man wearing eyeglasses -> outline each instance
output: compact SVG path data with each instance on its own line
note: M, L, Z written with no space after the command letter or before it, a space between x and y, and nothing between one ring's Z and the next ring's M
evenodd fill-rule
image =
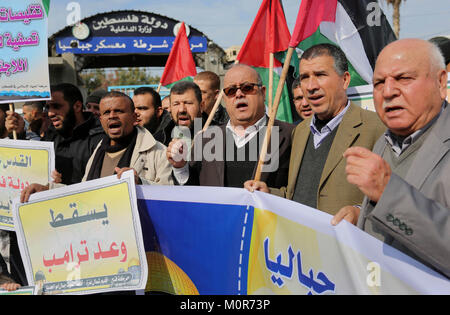
M202 134L196 138L190 162L186 163L186 152L177 149L169 148L167 152L167 156L174 169L174 175L180 185L218 186L223 187L243 187L244 182L254 177L257 164L268 121L266 114L265 97L266 90L258 73L252 68L246 65L238 64L229 69L224 78L224 98L227 112L230 118L227 124L211 127ZM274 187L281 187L287 183L291 136L293 125L275 120L268 152L268 158L262 170L261 178L269 183Z
M301 123L294 129L288 185L279 189L271 187L267 183L251 181L245 183L245 187L251 191L258 190L272 193L329 213L333 215L346 205L360 205L364 196L355 185L349 184L346 179L344 153L347 148L354 146L361 146L371 150L376 141L386 129L375 113L362 109L348 100L346 90L350 82L350 77L347 60L344 54L338 47L328 44L321 44L312 47L305 51L301 58L300 65L300 86L306 99L315 114Z

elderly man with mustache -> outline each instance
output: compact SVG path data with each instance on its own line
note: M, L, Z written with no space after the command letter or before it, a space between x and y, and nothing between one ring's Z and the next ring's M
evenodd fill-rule
M224 97L227 112L230 118L227 124L211 127L202 134L196 137L191 161L187 163L187 153L178 145L169 145L167 156L174 169L174 174L179 184L186 185L216 186L225 187L243 187L244 182L254 177L260 151L268 121L266 114L265 98L266 90L258 73L253 68L239 63L227 71L224 80ZM290 152L292 124L275 121L269 148L269 158L262 170L261 178L269 183L274 187L280 187L286 184Z
M376 142L372 152L364 148L356 147L348 149L344 154L346 161L346 173L348 182L355 185L365 196L361 210L350 207L343 207L333 219L332 223L336 224L343 219L347 220L381 241L397 249L450 278L450 183L449 179L450 169L450 109L446 100L447 92L447 73L444 59L438 47L426 41L418 39L403 39L391 43L382 50L377 59L373 79L375 108L380 118L388 128L387 132Z

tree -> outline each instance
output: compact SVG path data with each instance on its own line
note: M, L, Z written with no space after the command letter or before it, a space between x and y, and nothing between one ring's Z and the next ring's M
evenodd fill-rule
M393 22L394 32L397 37L398 38L399 38L400 26L400 6L402 2L407 0L386 0L387 3L393 6L394 11L393 12Z
M152 76L150 71L148 69L138 68L117 68L119 69L111 70L99 69L83 71L80 75L84 86L88 91L89 94L100 87L107 90L109 86L140 85L158 84L160 80L160 76Z
M117 79L117 85L132 85L155 84L159 84L159 77L151 76L150 72L140 68L130 68L124 69L120 68L115 71L115 76Z
M101 87L104 87L104 85L106 81L105 73L103 69L96 69L93 71L79 73L83 83L83 85L87 90L88 94L90 94L97 89Z

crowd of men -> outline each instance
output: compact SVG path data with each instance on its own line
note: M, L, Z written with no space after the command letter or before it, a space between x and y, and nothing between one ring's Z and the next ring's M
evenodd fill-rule
M54 142L56 161L53 182L46 185L32 184L22 191L21 202L27 202L30 194L62 185L68 185L133 170L137 185L190 185L232 187L244 187L252 192L257 190L290 199L332 215L332 225L347 220L373 236L409 255L445 276L450 277L450 125L450 111L447 101L447 66L450 62L435 44L417 39L395 41L384 48L377 59L373 79L375 113L358 107L348 99L346 91L350 82L347 59L342 51L334 45L322 44L311 47L301 55L299 77L292 85L293 102L301 119L293 125L276 120L259 181L254 180L262 144L269 119L265 104L266 90L257 71L247 65L236 64L227 71L223 80L224 107L220 106L217 112L211 113L220 93L220 78L214 73L207 71L198 74L192 82L182 81L173 86L168 97L169 104L164 107L160 95L151 88L143 87L136 89L132 98L120 92L94 92L84 104L80 89L70 84L60 84L51 88L51 100L45 103L45 113L42 103L25 104L23 117L0 105L0 138L10 137L13 131L21 138ZM14 232L0 231L0 281L8 290L26 284ZM214 117L209 127L202 130L210 114Z

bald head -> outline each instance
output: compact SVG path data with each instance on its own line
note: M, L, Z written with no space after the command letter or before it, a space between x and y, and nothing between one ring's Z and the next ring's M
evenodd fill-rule
M230 123L234 126L242 126L244 129L254 124L265 115L265 88L262 84L262 81L257 71L251 67L243 64L238 64L228 70L224 78L224 87L226 108L230 118Z
M398 58L400 53L402 55L407 55L411 57L416 56L421 56L420 61L423 62L427 62L431 68L430 70L436 71L441 69L445 69L445 63L444 58L438 46L431 42L415 38L406 39L398 40L386 46L380 53L379 58L384 55L389 55L392 57Z
M381 119L392 132L401 136L407 136L422 128L439 113L443 102L446 96L446 88L447 74L442 56L436 46L426 41L418 39L404 39L391 43L383 49L378 57L375 68L373 80L374 86L374 101L377 112Z
M245 64L234 64L226 73L224 79L224 86L226 86L225 84L227 79L230 79L230 77L236 74L241 74L245 73L245 75L248 75L253 77L258 84L262 84L262 80L258 72L252 67Z

